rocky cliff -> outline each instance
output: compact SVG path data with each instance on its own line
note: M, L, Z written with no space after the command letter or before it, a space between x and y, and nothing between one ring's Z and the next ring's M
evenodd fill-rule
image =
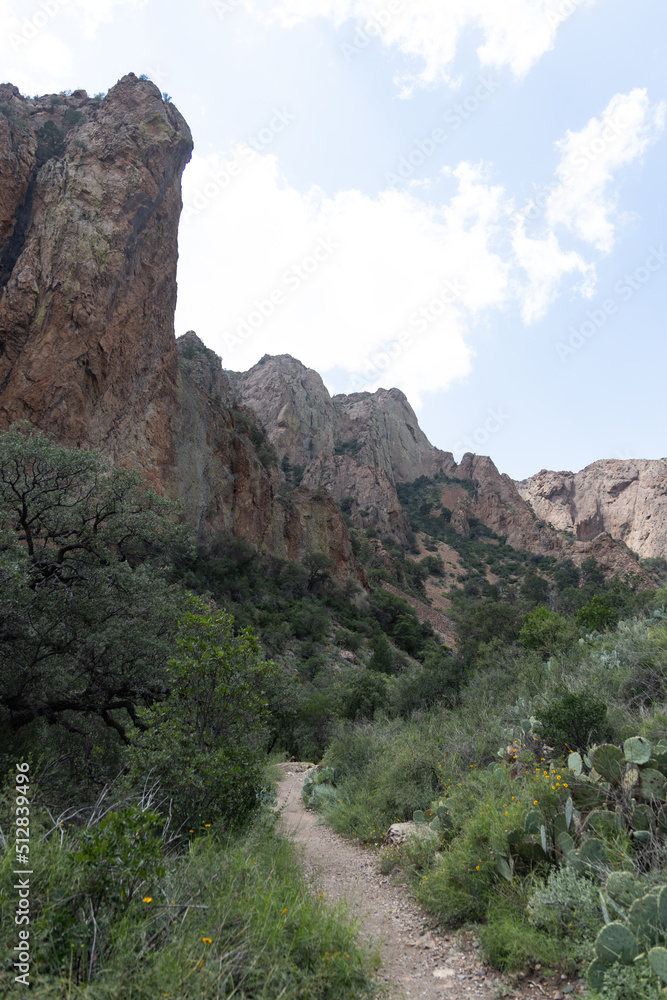
M265 357L247 373L224 372L219 358L192 333L175 341L173 319L176 294L177 230L181 204L180 176L191 154L192 140L185 121L154 85L129 74L102 99L90 99L83 91L28 100L9 84L0 88L0 429L21 418L54 432L63 443L102 450L114 461L138 466L162 488L183 499L188 518L200 533L229 532L276 556L297 559L318 550L332 557L337 577L364 575L356 564L341 507L355 524L406 541L409 524L397 497L396 484L443 473L443 502L452 512L451 524L465 535L474 516L517 547L580 562L593 554L609 573L635 571L638 564L625 543L643 555L664 553L665 511L665 463L599 463L579 475L543 473L518 487L487 458L467 454L458 466L451 454L432 447L406 398L398 389L331 397L319 375L289 356Z
M265 432L257 426L253 412L238 400L218 358L192 331L177 340L179 360L178 385L178 404L173 425L174 462L170 483L173 492L183 500L187 517L201 536L220 531L243 538L261 550L279 557L298 561L311 552L325 552L333 561L335 575L340 579L353 576L363 582L365 577L354 557L350 540L341 512L331 496L305 488L288 489L277 465L275 452L265 441Z
M408 523L397 497L395 485L455 464L452 457L432 447L418 425L416 416L404 394L398 389L331 397L319 375L289 355L265 357L247 373L233 373L233 385L239 402L251 408L274 446L287 477L297 469L300 482L308 488L324 490L347 509L355 525L362 527L373 526L383 534L404 538Z
M84 91L29 99L7 84L0 89L0 430L21 418L52 432L65 444L100 450L116 462L137 466L157 485L183 499L190 522L201 532L228 531L277 556L300 559L309 552L323 551L333 559L337 577L364 576L356 564L342 515L331 496L302 489L286 492L255 425L237 406L219 359L192 334L182 338L178 353L174 333L178 226L181 207L181 176L193 148L186 121L152 83L129 74L101 99L90 99Z
M348 511L355 526L376 528L381 533L404 539L408 524L396 493L396 484L443 472L448 482L443 487L442 503L452 511L452 525L462 534L468 534L470 519L475 517L517 548L562 559L569 558L579 565L592 554L609 575L638 572L639 566L623 538L602 526L583 537L542 523L508 475L501 475L490 458L468 454L457 465L452 454L435 448L426 438L406 397L397 389L330 397L319 375L288 355L264 357L251 371L232 375L232 386L239 402L251 408L277 451L284 474L289 476L291 467L298 466L303 485L324 490Z
M519 493L530 505L538 517L559 529L573 532L581 541L589 541L601 532L606 532L612 537L623 542L642 558L667 558L667 459L655 460L605 460L594 463L578 473L542 471L529 479L516 483Z
M0 203L0 428L22 418L54 432L63 443L102 449L115 459L136 463L154 478L163 477L173 460L170 424L175 413L177 366L173 322L176 294L177 231L181 206L181 174L191 155L192 139L187 125L174 106L164 101L153 84L130 75L123 78L103 99L90 99L85 92L26 99L11 85L0 86L0 165L2 172Z

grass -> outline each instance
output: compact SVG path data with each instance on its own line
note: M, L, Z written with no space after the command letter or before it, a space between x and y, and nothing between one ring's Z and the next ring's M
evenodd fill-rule
M184 850L166 860L165 871L141 887L128 907L98 907L97 958L88 977L93 925L79 878L76 836L67 834L34 841L33 875L32 995L41 998L61 996L71 1000L155 1000L158 996L192 1000L244 1000L355 1000L373 996L374 957L357 942L355 927L344 908L330 909L312 895L296 861L292 845L275 834L273 817L264 812L244 836L224 839L211 835L199 836ZM11 855L2 858L2 927L0 937L5 955L9 954L16 936L11 915ZM0 996L14 996L13 973L7 963L0 971ZM79 889L81 898L67 898Z

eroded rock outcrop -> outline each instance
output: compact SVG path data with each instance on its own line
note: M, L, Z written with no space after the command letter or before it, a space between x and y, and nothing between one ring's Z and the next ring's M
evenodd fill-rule
M297 559L318 550L333 558L335 576L365 578L356 563L343 517L333 498L304 488L285 494L270 448L263 448L250 411L240 407L219 359L191 332L179 340L180 364L174 334L178 226L181 207L181 176L193 148L186 121L152 83L129 74L101 99L90 99L84 91L29 100L8 84L0 90L0 429L21 418L54 433L61 443L100 450L116 462L138 467L162 489L183 498L188 518L200 534L227 531L278 557Z
M475 493L460 494L452 513L452 524L460 523L474 516L499 535L505 536L510 546L537 554L550 555L560 559L570 559L579 566L586 558L593 556L609 576L640 572L639 564L634 554L622 540L615 539L605 530L594 532L585 541L564 530L559 530L539 519L520 493L516 485L509 476L500 473L489 457L466 454L459 465L448 474L454 479L473 481L476 487ZM445 487L444 493L448 493L451 502L451 487Z
M279 557L298 561L311 552L323 552L333 560L335 577L342 579L352 576L365 583L365 576L354 557L350 540L341 512L333 497L323 492L304 487L286 491L271 449L262 448L261 430L253 424L253 412L239 404L219 358L192 331L177 340L179 359L178 386L178 404L173 424L174 465L170 484L173 491L183 501L188 521L204 536L217 532L229 533L244 539L260 550Z
M345 504L356 526L375 526L381 533L403 538L409 525L396 494L396 483L414 480L421 475L432 475L436 470L455 466L452 456L433 448L419 426L416 416L404 394L398 389L381 389L374 393L330 396L319 374L288 355L265 357L247 373L233 375L233 385L240 402L252 409L276 449L279 459L303 471L302 484L314 489L323 489L339 503Z
M191 155L192 140L188 126L174 106L163 100L157 87L132 75L124 77L103 99L90 99L84 91L32 100L21 96L14 86L0 86L0 163L2 170L0 212L0 428L22 418L55 433L63 443L102 449L115 460L138 464L155 479L164 476L172 461L171 421L175 413L177 369L173 322L176 294L177 233L181 204L181 174Z
M613 538L623 542L642 558L665 558L667 554L667 459L655 460L605 460L594 463L577 473L542 471L529 479L516 483L517 491L531 506L537 517L560 529L573 532L581 541L589 541L601 532L606 532Z

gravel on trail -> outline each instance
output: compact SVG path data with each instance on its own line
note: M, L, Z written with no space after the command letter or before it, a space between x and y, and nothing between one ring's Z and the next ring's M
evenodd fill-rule
M294 840L301 850L304 868L316 890L333 902L347 900L352 914L361 921L361 936L373 947L379 946L382 962L378 978L383 985L377 1000L488 1000L519 996L562 997L562 993L536 985L518 989L482 964L474 939L438 933L429 928L431 920L410 897L406 889L378 872L376 853L341 837L319 822L317 815L304 807L301 797L305 764L282 765L285 773L278 790L278 807L281 811L280 830Z

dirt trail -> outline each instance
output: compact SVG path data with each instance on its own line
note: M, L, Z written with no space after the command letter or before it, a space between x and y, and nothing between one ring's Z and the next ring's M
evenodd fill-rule
M287 770L278 792L278 805L282 810L280 826L303 850L304 867L316 887L331 901L346 899L351 905L351 912L362 919L362 936L374 945L379 945L383 964L378 978L388 986L382 1000L492 1000L516 994L498 976L481 966L473 941L465 952L452 937L428 931L429 919L399 886L392 884L391 878L378 873L374 854L338 836L326 826L318 825L318 816L304 808L301 798L304 773Z

